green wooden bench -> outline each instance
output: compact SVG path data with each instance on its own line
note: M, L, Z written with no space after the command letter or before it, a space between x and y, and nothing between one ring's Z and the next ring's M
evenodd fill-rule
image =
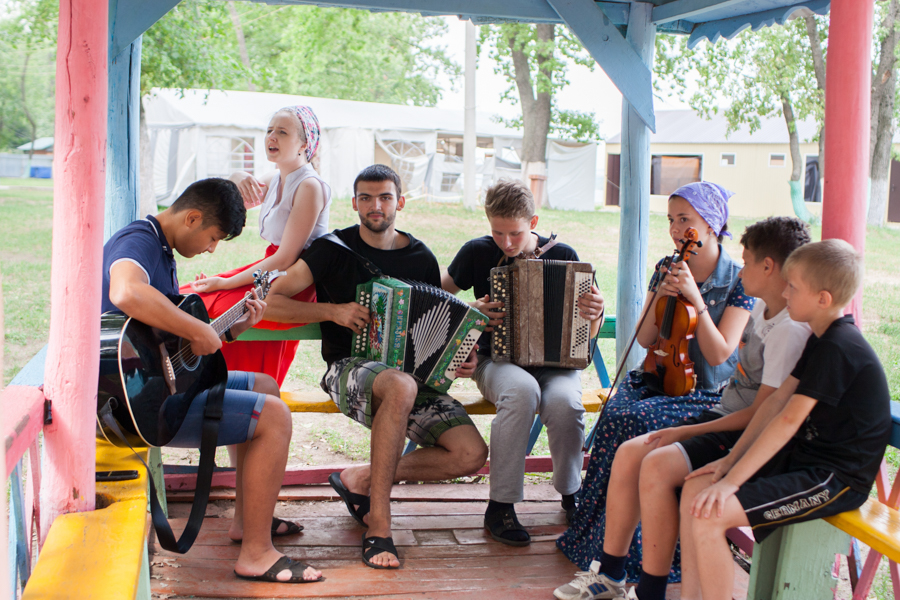
M303 326L284 330L249 329L237 339L243 341L304 340L321 340L321 330L317 322ZM310 392L282 392L282 398L293 412L338 413L338 409L328 395L321 391ZM593 364L603 388L583 391L583 402L587 412L599 412L607 398L607 392L610 386L610 379L599 349L595 347ZM494 405L475 393L452 393L463 404L468 414L496 414ZM615 329L616 319L614 315L606 316L597 338L615 338ZM543 427L538 414L531 432L528 448L529 455ZM414 446L407 446L408 453Z
M900 590L897 564L900 560L900 513L897 509L900 502L900 478L896 479L888 494L887 470L884 462L877 483L878 499L869 498L861 508L823 519L784 527L775 532L761 544L754 544L748 600L803 600L833 597L835 562L835 554L848 554L851 583L854 589L853 600L866 600L882 556L889 558L895 599L900 599ZM890 445L896 448L900 446L900 403L891 402L893 428ZM871 550L861 573L857 565L858 552L851 536L869 546Z

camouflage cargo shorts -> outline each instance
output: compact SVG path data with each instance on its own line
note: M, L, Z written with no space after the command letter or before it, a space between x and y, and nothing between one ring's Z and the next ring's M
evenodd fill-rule
M323 390L328 393L342 413L370 429L372 424L372 387L377 374L390 368L385 364L358 357L350 357L334 362L329 368L320 383ZM474 425L462 404L450 396L442 394L419 383L419 390L407 424L407 437L418 445L427 447L434 446L441 434L453 427L461 425Z

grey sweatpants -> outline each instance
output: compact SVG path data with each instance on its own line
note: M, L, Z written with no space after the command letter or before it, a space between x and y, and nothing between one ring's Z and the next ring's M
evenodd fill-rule
M490 442L490 498L496 502L513 503L521 502L524 497L525 454L535 413L539 412L542 422L547 429L553 466L553 485L560 494L572 494L580 488L583 459L584 421L580 370L539 367L522 367L506 362L495 362L486 356L479 356L479 362L474 375L474 379L482 395L496 407L496 417L492 420Z

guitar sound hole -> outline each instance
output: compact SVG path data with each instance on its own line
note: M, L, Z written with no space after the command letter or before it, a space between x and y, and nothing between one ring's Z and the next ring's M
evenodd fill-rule
M188 371L194 371L200 363L200 358L192 353L189 348L183 351L182 350L182 345L185 340L179 340L179 355L184 368Z

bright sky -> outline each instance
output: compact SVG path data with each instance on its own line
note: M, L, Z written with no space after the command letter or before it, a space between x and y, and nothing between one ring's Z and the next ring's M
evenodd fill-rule
M571 83L558 94L557 101L561 108L586 112L593 111L600 124L600 131L605 139L619 133L621 120L621 95L600 67L596 66L593 72L579 65L571 65L568 72L568 78ZM508 85L502 76L493 74L493 65L484 48L479 58L476 79L476 109L480 112L486 112L510 118L520 114L520 106L501 102L499 98ZM443 45L454 60L461 65L465 65L465 22L455 17L445 17L449 30L435 45ZM461 77L456 91L449 90L449 81L441 82L444 90L442 99L437 105L442 108L455 109L464 109L464 83ZM673 99L663 100L656 98L655 110L682 108L688 108Z

